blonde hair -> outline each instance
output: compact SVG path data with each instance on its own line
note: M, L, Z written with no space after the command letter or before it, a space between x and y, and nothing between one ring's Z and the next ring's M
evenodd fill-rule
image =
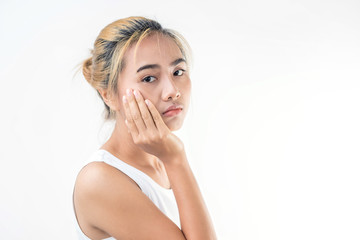
M84 61L82 67L82 71L85 78L92 87L96 89L98 94L103 101L105 106L105 112L104 116L105 120L111 120L115 119L115 112L104 102L98 89L106 89L110 97L117 94L117 82L118 76L124 67L124 55L126 51L132 44L136 43L136 50L139 43L146 37L154 33L159 33L172 39L178 46L187 64L191 66L191 48L183 36L174 30L163 28L157 21L142 17L130 17L118 20L111 23L102 29L95 41L93 50L91 52L92 56Z

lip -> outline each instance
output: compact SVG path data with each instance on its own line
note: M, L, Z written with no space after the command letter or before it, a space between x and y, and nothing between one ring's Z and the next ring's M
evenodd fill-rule
M172 117L177 115L181 113L182 111L182 109L180 108L179 108L172 110L168 111L163 114L164 117Z
M175 110L181 110L184 108L182 107L184 106L175 104L171 106L164 112L162 113L164 114L168 112L168 111Z

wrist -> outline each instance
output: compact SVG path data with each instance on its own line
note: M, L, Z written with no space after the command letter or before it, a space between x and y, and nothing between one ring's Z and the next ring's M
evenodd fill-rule
M187 158L186 155L185 150L183 150L175 154L171 154L169 155L163 156L160 158L159 158L164 164L166 168L169 168L178 166L183 164L187 162Z

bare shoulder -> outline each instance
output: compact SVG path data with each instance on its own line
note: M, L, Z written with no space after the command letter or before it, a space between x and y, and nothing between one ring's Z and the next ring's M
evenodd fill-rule
M100 239L109 237L109 234L97 227L103 223L99 222L99 217L106 206L110 209L116 207L116 203L108 200L111 199L117 199L121 205L121 196L133 191L141 191L137 184L125 174L117 169L105 163L106 162L95 161L88 164L81 169L76 179L73 196L73 202L76 215L80 227L85 234L92 239Z
M93 162L89 163L82 168L79 173L76 180L76 184L80 186L86 186L86 184L90 184L95 183L100 179L97 178L103 178L104 176L107 172L111 172L110 166L103 162L95 161L97 162Z
M74 195L74 207L80 227L85 234L92 239L101 239L111 236L120 239L185 239L181 229L165 215L159 209L141 190L133 180L117 169L103 162L92 162L85 166L79 173L75 184Z
M139 188L137 184L125 174L117 169L105 163L106 162L95 161L88 164L81 169L77 177L75 185L75 189L74 193L80 196L83 195L93 194L98 195L102 193L108 193L106 192L114 190L114 186L119 187L123 186L124 188L133 187Z

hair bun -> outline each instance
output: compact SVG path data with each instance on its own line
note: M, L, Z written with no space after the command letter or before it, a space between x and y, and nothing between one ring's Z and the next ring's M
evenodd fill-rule
M90 84L91 86L92 84L92 79L91 81L92 71L92 57L91 57L87 59L83 62L82 72L85 78Z

